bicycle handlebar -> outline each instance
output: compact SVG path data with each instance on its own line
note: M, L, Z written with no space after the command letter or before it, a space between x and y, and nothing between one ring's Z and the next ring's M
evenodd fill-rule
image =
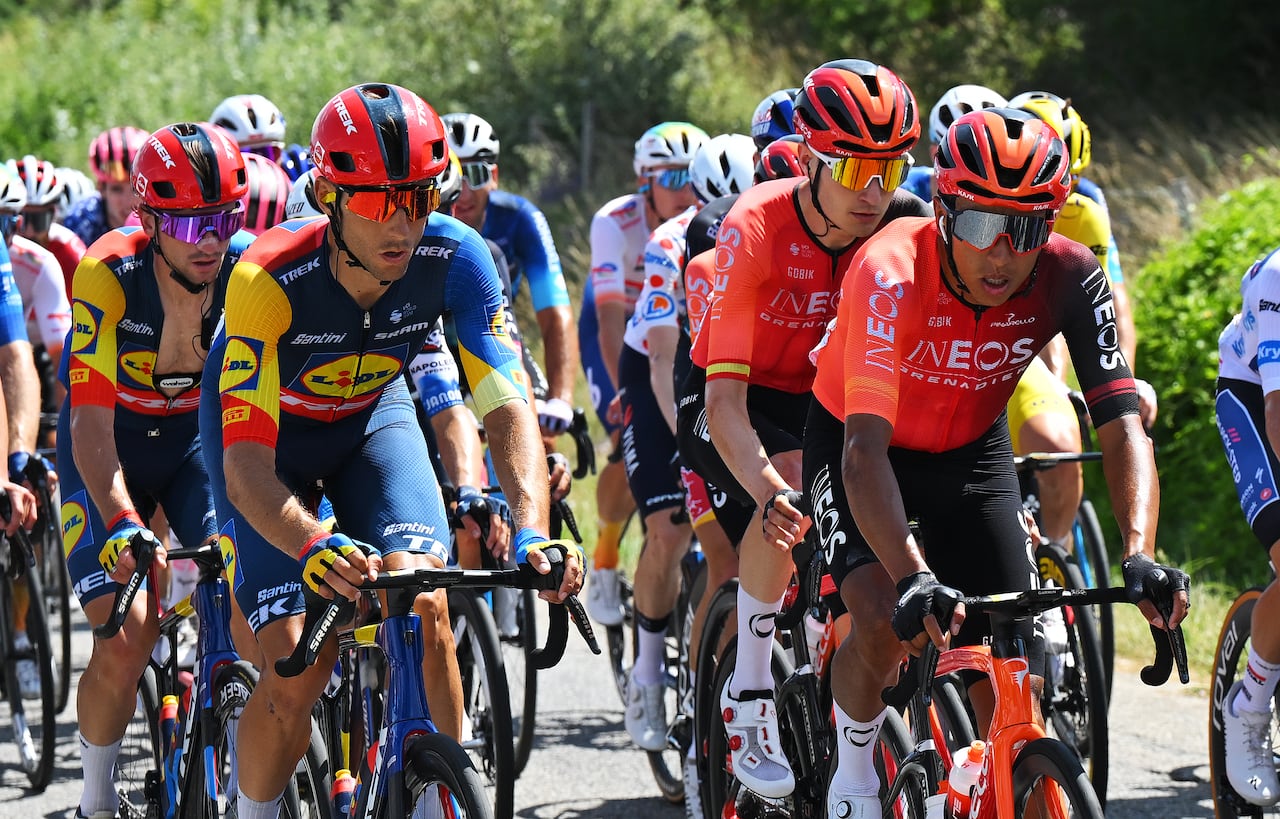
M1065 605L1083 605L1125 603L1130 602L1124 587L1075 589L1051 587L1018 592L962 598L968 613L996 613L1014 617L1027 617ZM1155 649L1154 661L1141 670L1140 679L1149 686L1161 686L1167 681L1175 664L1182 684L1189 683L1189 670L1184 636L1181 625L1171 631L1150 626ZM928 642L919 657L911 657L896 684L883 690L881 697L886 704L899 709L904 708L916 691L920 691L926 706L931 698L931 686L940 653L934 643ZM1157 605L1167 622L1172 612L1162 605Z
M552 564L552 571L543 576L526 563L514 569L478 570L421 568L383 572L374 580L366 580L358 589L365 593L381 590L432 591L441 588L482 588L505 587L520 589L557 590L563 580L564 550L556 548L543 551ZM289 656L275 660L275 672L282 677L296 677L315 662L325 641L336 625L350 617L355 604L345 598L327 599L308 588L304 588L306 607L302 638ZM567 646L568 622L571 616L580 634L593 653L600 654L601 650L581 602L571 594L562 606L549 603L550 625L545 645L533 651L532 658L536 669L546 669L558 664Z
M127 582L117 588L109 618L103 624L93 628L94 637L105 640L114 637L121 629L143 580L145 580L154 562L154 541L137 534L131 539L129 547L136 561L135 570ZM192 560L200 566L202 572L209 571L221 572L224 567L223 557L216 541L210 541L195 547L166 550L166 560Z
M573 417L568 431L575 444L575 465L572 474L575 479L583 479L588 473L596 474L595 448L589 433L587 417L583 408L574 408Z
M1020 472L1027 471L1043 471L1065 463L1096 462L1102 460L1103 455L1102 451L1087 451L1083 452L1033 452L1014 457L1015 468Z
M35 565L35 552L27 532L20 525L13 536L7 535L0 531L0 536L10 544L7 572L11 578L17 579L25 575L27 571ZM0 490L0 517L7 521L11 519L13 511L7 492Z

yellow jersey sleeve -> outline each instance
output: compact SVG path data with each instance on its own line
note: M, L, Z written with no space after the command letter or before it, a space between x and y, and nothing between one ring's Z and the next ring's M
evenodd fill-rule
M85 257L78 266L75 274L72 307L73 320L67 378L72 406L85 405L112 407L116 404L117 382L117 345L116 328L124 313L125 295L119 280L109 267L98 259Z
M278 436L280 405L279 341L292 323L292 311L286 295L274 277L257 264L241 261L233 269L228 285L224 317L225 349L219 384L222 412L223 444L225 448L238 441L251 441L274 447Z

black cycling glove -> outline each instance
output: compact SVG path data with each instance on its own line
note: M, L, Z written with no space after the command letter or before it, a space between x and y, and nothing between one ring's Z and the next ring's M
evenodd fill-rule
M940 584L934 573L925 571L909 575L897 583L899 598L892 616L892 625L895 633L901 641L909 642L926 630L923 621L930 614L935 615L944 631L948 625L956 604L963 600L963 596L958 590Z
M1145 599L1151 601L1166 619L1172 612L1174 595L1179 591L1185 590L1190 594L1190 579L1188 574L1180 569L1155 563L1148 555L1139 553L1124 559L1121 566L1124 585L1129 601L1136 604Z

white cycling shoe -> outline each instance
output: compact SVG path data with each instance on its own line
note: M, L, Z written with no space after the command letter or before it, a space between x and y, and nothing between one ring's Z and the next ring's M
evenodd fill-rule
M1232 788L1244 799L1254 805L1269 806L1280 800L1280 785L1278 781L1271 735L1271 712L1260 713L1244 709L1236 710L1234 706L1236 696L1243 683L1238 680L1228 692L1222 706L1227 778Z
M587 586L587 597L585 607L592 619L603 626L617 626L623 623L624 613L621 601L620 586L616 569L594 569L590 574Z
M794 775L782 749L773 692L766 690L743 690L741 699L733 698L727 685L721 693L720 702L735 777L746 787L761 797L777 799L790 795L795 789Z
M666 685L662 681L651 685L639 685L632 676L628 681L627 700L624 723L629 734L637 746L646 751L659 752L667 749Z

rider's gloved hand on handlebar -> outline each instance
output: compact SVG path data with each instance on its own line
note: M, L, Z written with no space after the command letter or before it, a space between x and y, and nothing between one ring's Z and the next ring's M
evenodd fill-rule
M558 435L567 432L573 420L573 407L567 402L560 398L550 398L545 400L539 399L535 401L539 424L544 433Z
M153 559L161 566L165 565L165 550L153 532L147 528L136 511L131 508L118 514L108 523L108 533L103 546L99 553L99 562L105 572L118 583L126 583L138 565L132 546L135 536L150 541L154 553Z
M47 474L51 486L56 485L57 475L53 464L46 458L29 452L17 451L9 454L8 458L9 478L10 482L20 485L31 485L27 473L28 465L33 461L39 462Z
M551 562L544 552L556 549L563 550L564 566L563 580L558 590L544 590L539 593L540 598L552 602L562 603L572 594L576 594L581 590L586 574L586 556L580 545L568 540L552 540L527 526L518 531L515 537L515 555L518 563L531 565L538 573L546 575L552 570Z
M964 619L963 595L956 589L942 585L932 572L922 571L906 576L896 584L899 598L892 615L892 625L895 633L909 652L916 656L924 646L927 638L941 649L946 647L948 637L957 634ZM944 634L940 623L949 622L950 626L948 633Z
M335 594L354 601L358 593L358 588L366 577L375 580L381 565L381 557L375 549L368 544L354 541L345 535L325 532L315 535L305 546L297 558L302 567L302 579L309 588L326 599L333 599Z
M1176 628L1185 617L1190 608L1190 579L1187 573L1174 567L1158 564L1149 556L1142 552L1125 558L1121 564L1124 586L1130 601L1138 606L1150 624L1160 628ZM1166 614L1169 620L1166 626Z
M464 529L472 539L479 541L484 536L484 547L499 561L505 560L510 542L511 514L507 502L499 496L485 495L474 487L463 485L456 489L456 505L453 513L452 524L455 529Z

